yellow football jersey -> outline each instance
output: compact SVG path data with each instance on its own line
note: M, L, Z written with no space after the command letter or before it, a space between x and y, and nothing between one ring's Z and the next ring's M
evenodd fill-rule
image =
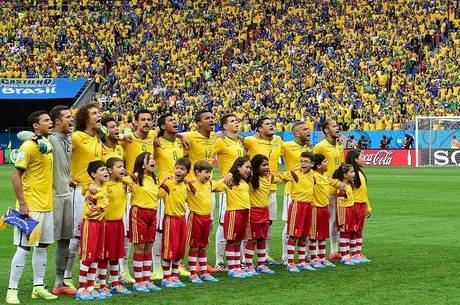
M292 170L300 166L300 157L302 152L306 151L310 152L313 150L307 145L303 145L303 146L299 144L295 141L289 141L287 142L282 142L282 154L284 158L286 170ZM289 181L285 186L285 194L290 194L291 184Z
M354 198L355 202L366 203L368 211L369 212L373 211L372 210L372 209L369 202L367 186L367 182L365 176L360 172L358 173L360 178L361 184L359 188L354 188L353 191Z
M234 185L231 189L224 185L225 190L227 198L227 210L237 210L250 209L251 205L250 202L249 189L249 185L245 180L241 180L238 185Z
M105 216L107 205L108 207L109 201L107 183L105 183L102 187L98 188L96 194L91 194L88 189L85 193L85 199L83 213L83 219L99 220L103 220Z
M125 164L127 173L131 174L134 169L134 164L137 156L144 152L148 152L152 154L154 153L154 141L158 135L158 131L154 131L150 130L146 138L142 139L135 136L135 132L131 134L132 138L132 142L123 141L124 152L125 156Z
M259 180L259 187L256 189L250 184L249 194L250 198L250 203L251 207L264 208L268 208L269 206L269 199L271 190L271 185L275 182L275 178L271 174L270 177L260 177Z
M174 171L174 166L176 161L184 156L184 150L180 140L176 139L173 141L168 140L160 136L159 141L159 147L156 146L154 154L156 164L159 174L159 178L162 182L167 176L171 175Z
M354 201L353 190L351 186L352 185L346 185L345 190L346 188L346 195L340 193L340 191L337 191L337 207L343 208L346 207L353 207L355 200Z
M87 170L88 164L93 161L97 160L101 160L102 156L102 144L99 137L96 135L91 135L87 133L80 131L75 131L72 135L72 155L70 163L70 175L78 182L76 186L81 187L87 185L93 182L92 178L88 175Z
M246 155L245 149L243 145L240 141L232 139L228 137L222 138L217 138L215 145L215 153L217 156L219 170L222 176L227 174L232 166L234 162L238 157L242 157Z
M279 159L281 155L282 145L282 140L280 136L275 135L271 141L259 138L254 136L246 137L244 145L248 151L249 157L251 160L255 155L260 154L265 155L269 160L269 167L271 172L276 172L278 169ZM276 191L276 184L271 185L271 191Z
M53 207L52 198L53 170L53 157L52 153L47 154L43 154L39 152L38 144L31 140L26 141L20 146L18 155L15 163L15 167L24 171L22 178L23 189L24 197L27 207L30 211L47 212L51 211Z
M211 133L210 137L207 138L197 131L193 131L184 134L190 143L190 148L187 152L187 155L192 165L192 169L195 163L200 160L205 160L211 163L215 154L215 147L216 137L215 133ZM187 178L191 180L195 178L194 172L191 170Z
M329 205L329 199L330 179L326 172L322 174L320 173L315 171L314 174L314 181L315 183L313 189L313 200L312 205L318 207L325 207Z
M195 213L203 216L210 215L212 211L212 193L213 191L217 192L225 190L223 179L216 181L209 181L204 184L198 181L190 182L188 184L187 202L190 210Z
M291 171L280 173L276 173L274 176L282 180L291 182L291 192L292 200L307 202L313 202L313 184L314 186L313 170L307 171L309 172L304 173L300 170Z
M327 172L330 178L333 174L344 161L344 150L343 145L337 144L333 145L326 140L328 139L325 139L320 142L314 146L313 151L316 154L320 154L324 155L328 163L328 170Z
M156 209L158 206L159 186L151 176L145 176L144 174L143 181L143 186L139 185L137 176L132 176L134 181L132 185L132 191L131 204L142 208L151 209Z
M103 162L107 162L107 160L113 157L116 157L122 159L120 160L124 160L124 150L122 146L117 144L115 147L109 147L102 143L102 160Z
M184 216L187 196L187 184L184 182L178 182L175 180L167 180L160 186L160 190L159 194L160 198L164 198L165 206L164 214L171 216Z
M126 207L127 191L127 184L121 181L116 182L114 181L108 181L107 184L108 193L109 201L108 205L106 209L105 220L119 220L123 219Z

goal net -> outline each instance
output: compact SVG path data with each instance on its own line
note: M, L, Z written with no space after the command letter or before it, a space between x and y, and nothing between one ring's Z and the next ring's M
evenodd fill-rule
M460 166L460 117L420 117L416 117L415 126L415 138L416 160L416 166Z

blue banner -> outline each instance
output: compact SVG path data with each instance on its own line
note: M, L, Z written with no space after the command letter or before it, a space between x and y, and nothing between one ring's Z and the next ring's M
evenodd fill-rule
M82 78L73 79L69 78L40 78L20 79L0 78L0 100L5 99L55 99L74 98L82 87L88 79Z

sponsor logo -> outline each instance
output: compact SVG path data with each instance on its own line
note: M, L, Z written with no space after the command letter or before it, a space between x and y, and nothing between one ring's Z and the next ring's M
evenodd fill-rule
M392 165L393 157L393 151L385 150L380 150L372 153L366 152L363 155L366 165L383 166L388 166Z
M452 165L459 166L460 164L460 150L435 150L433 153L433 164L436 165L443 166L448 165Z

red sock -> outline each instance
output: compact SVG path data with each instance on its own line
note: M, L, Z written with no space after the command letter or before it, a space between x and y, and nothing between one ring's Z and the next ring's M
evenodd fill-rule
M197 274L197 260L198 252L196 249L190 248L189 252L188 261L189 265L189 269L192 275Z
M88 270L88 274L87 287L94 287L94 284L96 276L97 267L98 263L96 262L91 262L91 263Z
M362 251L362 241L363 235L362 231L358 231L360 232L356 232L356 253L359 255L361 255Z
M264 265L266 260L266 241L265 239L261 239L257 241L257 250L256 250L258 262L258 266Z
M241 267L241 245L239 242L238 244L234 246L234 254L235 252L234 260L236 264L237 267L235 268L240 269Z
M237 262L235 260L235 246L230 244L228 241L225 247L225 253L228 266L229 270L233 270L239 268L239 266L237 266Z
M254 242L250 241L249 240L246 244L245 251L245 261L246 267L251 267L253 264L253 258L254 254L255 246Z
M109 262L110 268L109 266L110 274L110 280L111 286L112 288L120 285L119 282L119 275L118 264L118 260L114 260Z
M98 264L98 273L100 288L101 289L107 288L107 283L106 279L107 273L107 261L105 260L101 260Z
M143 266L144 254L142 253L134 253L133 258L133 268L135 280L136 283L139 283L143 281Z
M171 261L169 260L162 259L163 279L169 279L171 275Z
M207 273L207 252L206 248L200 248L198 252L198 258L199 266L200 270L199 270L201 274L203 274Z
M87 288L87 279L89 267L91 263L88 261L81 261L80 265L79 280L79 288Z
M295 239L289 237L288 239L287 248L287 253L288 263L290 264L294 264L294 260L295 244L296 243Z
M297 243L298 251L298 263L300 264L305 262L306 252L306 241L300 241L300 239Z
M317 248L318 244L317 240L310 239L309 242L309 252L310 258L312 261L316 259L318 256L318 252Z
M349 253L349 242L350 234L347 232L340 232L339 245L339 251L342 257L348 255Z
M180 260L173 260L172 263L171 272L171 276L174 277L178 277L178 271L180 263Z
M324 240L319 240L318 242L319 258L321 259L325 259L326 255L326 241Z
M150 252L148 253L144 253L143 264L143 282L150 281L150 277L152 268L152 253Z
M350 239L349 244L350 248L350 252L352 256L356 254L356 233L354 232L350 234Z

